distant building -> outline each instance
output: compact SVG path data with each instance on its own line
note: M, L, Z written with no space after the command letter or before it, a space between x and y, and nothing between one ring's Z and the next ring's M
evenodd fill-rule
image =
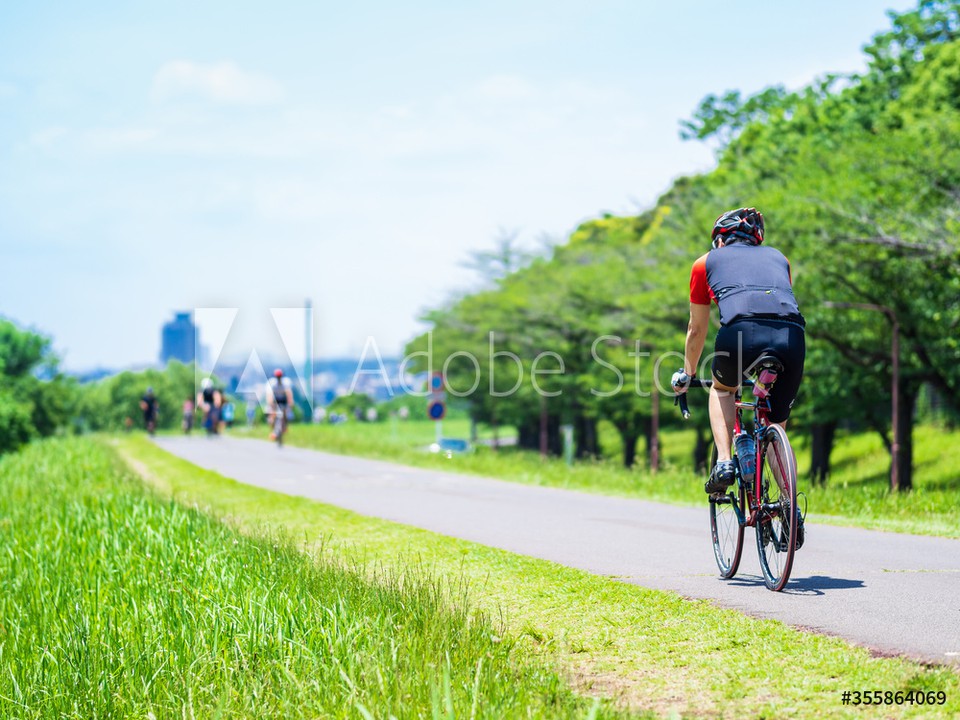
M160 359L164 365L171 360L177 360L186 364L194 362L196 358L196 327L189 312L176 312L173 320L163 325Z

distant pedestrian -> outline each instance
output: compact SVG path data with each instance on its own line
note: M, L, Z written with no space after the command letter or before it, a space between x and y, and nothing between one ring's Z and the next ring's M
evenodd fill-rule
M231 428L235 419L235 407L232 401L226 400L223 405L222 410L222 420L226 427Z

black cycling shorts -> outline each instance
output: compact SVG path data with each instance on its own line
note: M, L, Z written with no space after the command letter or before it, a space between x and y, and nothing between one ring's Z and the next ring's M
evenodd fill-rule
M712 373L717 381L728 387L738 387L745 377L749 377L754 363L763 355L774 355L785 367L773 385L769 398L771 410L768 418L773 422L783 422L788 418L802 379L805 355L805 333L801 325L785 321L745 318L720 327L715 340L715 352L712 362Z

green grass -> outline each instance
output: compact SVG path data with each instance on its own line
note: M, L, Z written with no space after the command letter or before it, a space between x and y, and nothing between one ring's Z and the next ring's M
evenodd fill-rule
M504 447L496 451L480 446L474 452L449 458L424 450L434 439L434 423L420 421L394 422L372 424L352 422L341 425L291 425L287 440L290 444L332 452L401 462L405 464L487 476L524 483L657 500L676 504L697 505L705 503L701 479L690 470L693 432L673 430L662 433L664 468L656 475L639 468L627 471L614 458L578 463L570 468L560 459L542 460L538 454ZM915 487L911 493L890 494L888 487L889 457L875 434L840 435L833 456L834 472L827 487L812 487L807 480L810 453L801 436L795 439L800 477L799 488L807 494L810 521L885 530L960 538L960 432L922 425L915 433ZM468 438L470 424L465 420L444 421L445 436ZM601 426L602 439L615 456L619 449L610 428ZM262 427L243 434L261 437L267 432ZM483 435L490 436L490 428L484 428Z
M838 440L832 458L832 475L826 488L807 489L811 504L816 501L817 519L830 519L840 523L856 524L881 529L956 537L960 535L960 430L951 430L929 425L918 427L914 434L914 490L904 494L889 493L889 456L876 433L846 434ZM804 478L809 467L809 448L804 444L798 447L799 471Z
M311 718L471 718L616 716L616 710L574 695L556 673L537 662L494 621L469 606L462 586L436 580L415 565L353 566L316 544L306 556L282 533L243 533L191 507L164 500L132 477L107 447L85 439L39 442L0 463L0 718L185 718L204 717Z
M520 650L536 653L582 691L617 699L618 703L664 715L720 717L887 717L890 709L845 708L839 703L842 690L857 688L943 690L950 702L939 708L897 708L898 717L952 717L960 713L960 676L948 668L929 667L907 660L876 657L841 640L797 631L778 622L752 619L703 601L689 601L671 593L654 591L547 562L389 522L366 517L341 509L244 485L179 460L138 437L120 439L118 449L164 493L187 505L197 504L251 533L266 524L285 530L307 550L321 544L335 555L394 570L417 565L444 583L467 584L470 605L505 623L505 638L516 638Z

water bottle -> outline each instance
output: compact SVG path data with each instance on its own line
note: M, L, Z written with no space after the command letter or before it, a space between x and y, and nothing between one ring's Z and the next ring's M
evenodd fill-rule
M755 472L755 443L753 437L747 433L740 433L735 440L735 445L740 467L742 479L745 485L753 484Z

